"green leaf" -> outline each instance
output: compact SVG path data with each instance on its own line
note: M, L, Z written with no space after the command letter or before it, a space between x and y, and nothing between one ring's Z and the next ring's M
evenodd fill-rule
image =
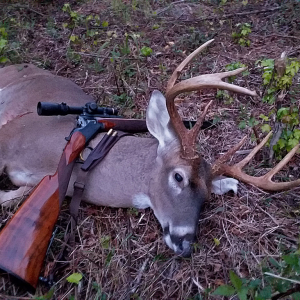
M269 260L272 265L278 269L282 267L281 266L274 258L270 257Z
M214 240L215 245L218 246L220 245L220 240L216 238L213 238Z
M269 117L266 116L262 114L260 114L259 117L260 118L264 120L265 121L269 121Z
M108 27L108 23L109 24L107 21L103 21L102 23L102 27Z
M284 139L279 139L277 143L277 144L281 150L282 149L285 148L286 142Z
M298 139L290 138L292 139L289 139L287 144L290 148L291 149L295 147L298 143Z
M271 130L271 128L269 124L265 124L261 126L262 133L263 132L270 132Z
M153 51L150 47L144 46L143 46L140 51L142 52L140 53L144 56L146 56L146 57L151 55Z
M260 286L261 282L261 280L259 279L253 279L255 280L251 280L249 284L248 283L248 287L251 289L255 289L254 290L258 288Z
M75 42L78 37L77 36L72 34L70 37L70 41Z
M68 277L66 278L68 282L72 283L79 284L79 283L82 278L83 277L81 273L74 273L72 274Z
M212 295L216 295L225 296L229 297L235 294L235 291L234 287L233 287L229 285L221 285L223 286L219 286L212 294Z
M270 286L268 286L266 287L260 291L259 292L255 299L258 300L266 300L271 298L272 294L272 287Z
M5 27L0 27L0 33L3 38L7 38L7 33Z
M300 140L300 130L298 129L294 129L293 135L295 136L293 137L299 140Z
M259 124L259 122L253 117L251 117L248 122L248 125L251 127L253 127Z
M294 266L296 266L300 264L300 256L296 254L288 254L290 255L285 255L282 257L285 262L289 265Z
M5 39L1 38L0 41L0 49L2 49L6 46L8 41L6 40L8 39Z
M240 300L247 300L247 296L249 288L245 287L242 287L237 293L238 296Z
M114 248L111 252L110 250L105 260L105 265L108 266L109 265L114 254Z
M295 292L297 293L294 293L291 295L293 300L295 300L300 299L300 292Z
M66 12L66 11L70 10L70 4L66 3L65 3L62 9L62 10Z
M100 241L102 248L107 249L111 248L110 247L110 238L111 240L110 236L105 236L101 237Z
M229 274L230 280L233 285L237 291L240 291L242 286L242 281L240 277L234 272L231 270L230 269Z
M241 121L238 125L239 128L241 129L245 129L246 127L246 121Z
M289 114L289 108L285 107L280 108L277 112L277 118L280 120L285 116Z
M4 63L8 61L8 58L4 57L0 57L0 63Z
M273 69L274 67L274 59L266 59L261 61L261 66L264 67L270 68Z

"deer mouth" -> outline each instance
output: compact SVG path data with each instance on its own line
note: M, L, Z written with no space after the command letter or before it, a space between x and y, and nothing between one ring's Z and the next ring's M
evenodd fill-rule
M190 233L183 235L174 234L170 233L169 228L169 226L163 228L164 238L165 243L176 253L176 255L187 258L191 256L192 252L192 243L193 243L195 239L195 235Z

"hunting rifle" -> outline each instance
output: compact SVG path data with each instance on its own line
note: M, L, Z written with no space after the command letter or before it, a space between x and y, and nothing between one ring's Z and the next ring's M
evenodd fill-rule
M77 114L77 127L73 129L68 138L57 169L54 175L45 176L41 181L34 189L0 233L0 269L7 273L30 289L35 290L37 285L40 273L54 226L58 218L60 209L63 201L65 197L72 171L76 160L83 149L96 134L102 131L107 131L111 128L131 133L147 132L146 121L137 119L124 119L117 116L118 112L114 108L99 107L94 103L88 103L82 107L72 107L64 103L59 104L43 102L39 102L37 108L38 114L44 116ZM186 121L185 126L192 126L195 122L190 122Z

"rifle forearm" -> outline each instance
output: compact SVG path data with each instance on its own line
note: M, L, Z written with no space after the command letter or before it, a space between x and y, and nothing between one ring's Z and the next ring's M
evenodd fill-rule
M122 131L130 133L137 133L148 132L148 130L145 119L135 119L115 118L96 118L99 120L104 121L108 121L114 123L115 125L113 129ZM186 128L190 128L194 126L196 122L197 121L183 121L184 124ZM208 121L204 121L202 127L200 128L204 129L213 125L212 121L206 122Z
M48 245L53 229L58 217L60 209L59 200L58 175L57 173L53 176L46 176L34 190L26 201L22 205L14 216L7 224L0 234L0 268L22 281L30 285L31 287L36 288L40 271L42 266Z
M37 285L39 276L41 270L53 229L58 217L61 205L64 200L72 170L76 159L85 146L86 143L97 133L100 128L103 128L103 124L94 124L90 123L81 131L77 131L72 135L71 139L67 144L61 157L56 173L52 176L46 176L37 186L0 233L0 267L1 269L35 289Z

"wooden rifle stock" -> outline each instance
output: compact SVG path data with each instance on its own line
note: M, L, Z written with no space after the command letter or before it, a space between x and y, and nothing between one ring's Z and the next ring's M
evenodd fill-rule
M101 123L90 123L79 131L75 131L71 137L64 150L55 174L51 176L47 176L39 183L0 233L0 268L17 279L24 283L27 287L35 289L37 285L39 276L41 270L53 229L58 217L61 205L64 200L73 167L76 159L85 146L104 125Z

